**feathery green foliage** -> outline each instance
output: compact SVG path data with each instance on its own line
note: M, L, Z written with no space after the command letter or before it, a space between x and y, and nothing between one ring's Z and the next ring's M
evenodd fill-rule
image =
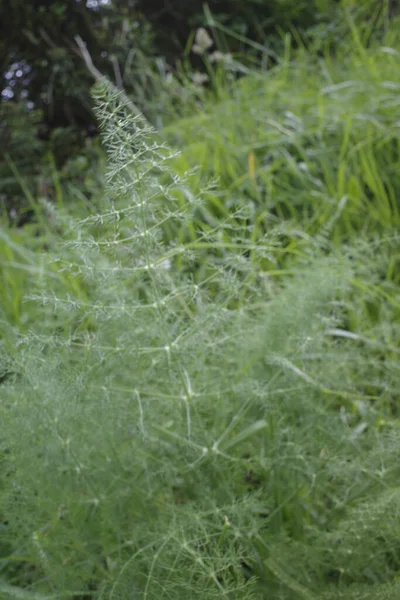
M127 102L104 82L93 91L108 155L107 192L93 214L74 216L56 211L34 254L21 250L9 234L1 236L2 318L1 338L0 531L0 598L63 598L103 600L160 599L313 600L398 598L400 558L398 434L399 338L398 236L380 203L367 227L360 226L362 211L334 218L347 204L300 214L307 200L305 181L296 187L291 178L294 151L307 152L310 170L321 160L325 188L329 179L318 144L330 130L336 145L343 107L338 95L326 109L321 133L292 129L296 144L290 146L284 135L264 140L269 152L283 151L275 177L292 185L275 187L270 191L277 204L257 213L239 183L221 192L234 173L230 152L235 144L210 148L223 185L201 183L202 193L196 194L196 178L181 161L140 118L130 115ZM368 174L360 153L364 147L369 163L382 165L371 179L379 192L394 163L377 136L373 117L367 126L353 129L344 155L331 155L329 167L335 174L353 150L353 182ZM305 95L299 110L311 127L315 108ZM291 200L293 208L292 220L277 208ZM385 133L394 125L384 109ZM233 141L242 125L238 118L232 137ZM263 231L264 216L273 214Z

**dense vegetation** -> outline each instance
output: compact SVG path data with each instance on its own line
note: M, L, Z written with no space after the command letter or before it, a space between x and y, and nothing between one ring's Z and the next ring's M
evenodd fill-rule
M265 69L275 64L282 52L285 34L292 34L292 44L298 45L306 41L326 47L339 44L348 29L348 22L343 17L343 9L377 36L387 27L387 20L396 14L396 0L296 0L210 0L208 5L199 0L171 0L167 2L151 0L1 0L0 6L1 99L0 106L0 210L21 224L32 218L32 210L22 189L22 179L34 194L55 199L61 186L77 185L82 191L82 182L98 159L97 124L90 95L94 72L89 68L82 51L82 44L95 68L128 93L140 110L155 127L160 128L193 109L187 102L189 92L201 102L201 91L204 86L216 89L212 81L206 79L208 63L222 53L247 66L262 65ZM206 25L211 44L203 56L196 52L193 40L197 28ZM242 72L231 65L231 77L239 77Z
M94 143L83 152L86 179L69 185L52 162L53 196L35 192L10 158L11 174L22 188L32 213L28 224L18 228L6 216L0 226L0 598L124 600L139 599L398 600L400 588L399 464L400 244L400 99L400 31L398 18L388 19L388 11L359 22L351 11L344 11L335 31L342 43L324 45L322 30L306 43L287 37L274 66L267 69L238 61L222 50L218 63L205 58L209 89L174 80L175 99L181 97L182 113L173 120L174 104L160 88L159 96L172 118L157 130L133 111L132 100L104 78L91 91L107 159Z

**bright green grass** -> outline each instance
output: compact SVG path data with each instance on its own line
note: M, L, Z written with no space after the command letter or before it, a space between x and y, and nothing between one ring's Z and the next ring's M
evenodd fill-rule
M207 105L198 117L179 122L166 130L168 137L183 151L177 163L182 172L194 166L199 167L194 181L203 188L210 177L219 179L214 191L209 193L207 207L202 216L210 225L231 216L232 209L246 205L251 213L252 237L256 241L261 233L275 224L277 219L292 219L300 229L314 236L327 231L335 245L348 240L356 233L382 232L399 226L399 203L400 177L397 167L399 158L400 107L399 90L400 41L397 30L399 22L395 22L382 41L365 50L355 30L352 40L336 48L334 57L328 52L318 58L304 50L291 55L289 49L283 62L270 71L247 77L225 95L217 105Z

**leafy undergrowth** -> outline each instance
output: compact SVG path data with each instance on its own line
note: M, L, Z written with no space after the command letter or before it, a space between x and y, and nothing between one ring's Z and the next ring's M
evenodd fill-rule
M219 228L199 229L191 242L165 233L190 231L210 197L194 193L187 181L176 174L176 158L104 83L94 91L109 158L108 195L102 211L81 219L58 215L59 236L46 250L40 279L31 282L23 297L37 322L14 331L15 349L2 345L9 367L2 386L0 450L2 464L0 598L181 599L267 599L395 598L400 573L397 398L399 383L396 318L399 291L387 274L399 239L392 235L360 239L327 253L328 236L315 236L284 278L275 278L263 267L269 256L279 256L279 240L288 223L252 240L242 220L222 220Z
M269 73L244 79L218 104L165 132L183 152L173 153L105 83L96 87L95 98L109 160L107 192L85 211L83 206L73 215L44 204L36 224L19 231L2 228L0 238L0 464L0 598L124 600L139 599L398 600L400 588L400 505L398 449L399 344L399 172L398 35L393 25L380 45L367 47L354 28L352 41L339 56L316 59L301 50Z

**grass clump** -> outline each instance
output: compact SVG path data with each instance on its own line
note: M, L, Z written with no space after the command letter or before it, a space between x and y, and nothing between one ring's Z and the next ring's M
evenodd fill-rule
M274 230L251 240L244 222L225 221L220 228L195 226L205 202L176 171L176 158L129 109L123 98L104 82L95 89L97 110L109 156L108 192L101 210L88 217L63 219L61 240L49 249L42 278L25 298L36 309L37 321L18 334L16 348L6 350L14 375L2 384L0 455L3 474L0 495L2 521L0 598L180 599L291 599L379 597L394 598L400 562L398 511L397 421L393 419L393 401L399 384L394 331L390 326L379 338L373 328L350 330L347 323L354 312L354 284L369 276L362 268L363 247L360 241L329 255L318 239L303 253L290 277L276 283L259 267L266 253L278 248ZM368 262L377 279L385 268L391 240L383 241ZM382 299L382 310L392 310L393 289ZM207 268L198 270L207 249ZM63 276L54 283L54 271Z
M196 177L192 178L192 185L202 188L211 176L220 182L209 193L199 220L212 227L222 219L231 219L233 210L247 202L252 240L256 241L283 219L295 224L286 245L290 251L302 249L309 242L297 234L300 229L313 237L328 233L330 241L339 246L360 234L381 234L399 226L399 207L398 200L400 184L396 167L399 151L399 134L398 69L400 53L398 18L377 37L373 30L364 31L356 26L349 15L348 22L350 33L333 49L327 45L317 53L311 43L295 52L288 41L284 55L275 67L266 72L255 72L241 79L237 86L222 88L220 102L207 104L197 117L178 122L168 127L166 133L169 139L184 149L176 164L182 172L199 165Z

